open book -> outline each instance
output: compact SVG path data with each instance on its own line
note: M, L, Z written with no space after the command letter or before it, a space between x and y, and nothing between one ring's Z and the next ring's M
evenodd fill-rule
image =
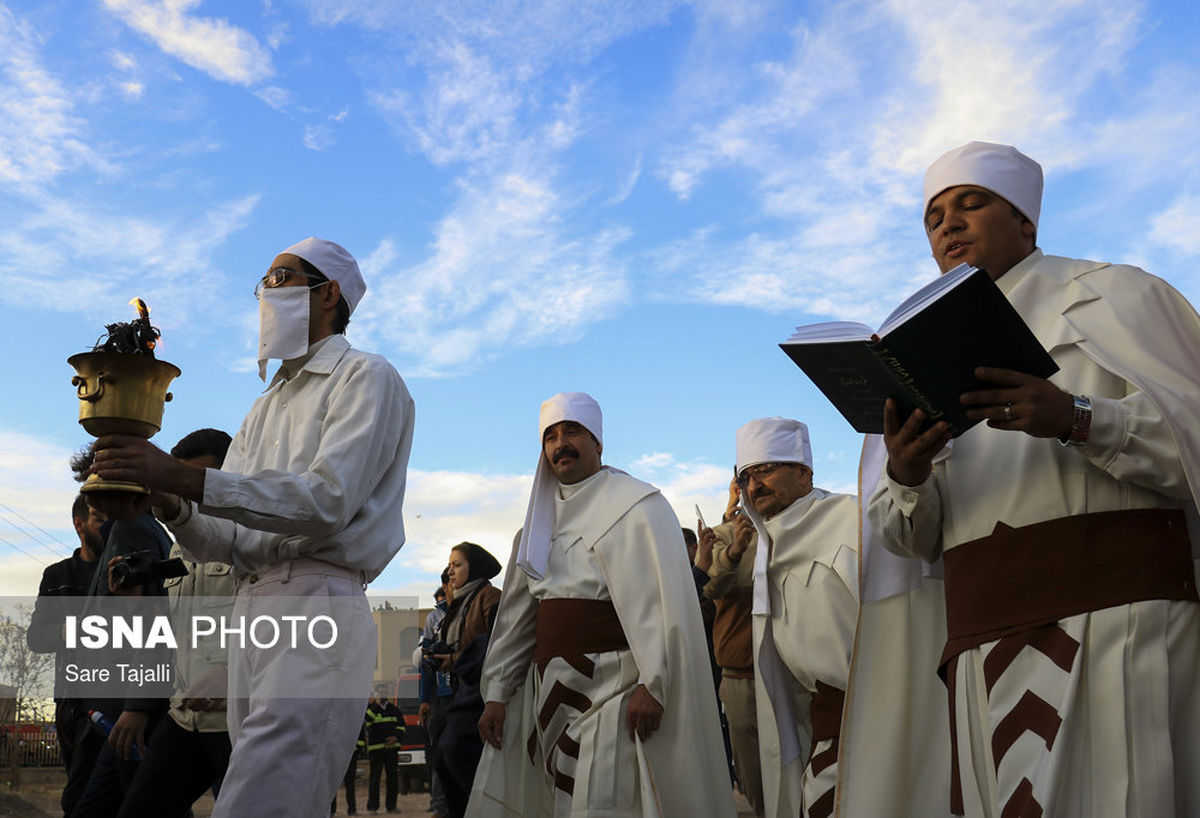
M889 315L876 334L866 325L850 322L828 322L800 327L780 346L859 432L883 433L883 407L888 396L896 399L903 419L918 407L926 411L928 425L945 419L956 437L978 422L967 418L958 396L988 386L973 375L975 367L984 366L1010 369L1046 378L1059 368L986 272L962 264L918 290Z

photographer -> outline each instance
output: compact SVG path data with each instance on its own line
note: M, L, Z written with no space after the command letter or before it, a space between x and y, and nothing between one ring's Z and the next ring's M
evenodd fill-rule
M444 723L445 714L453 698L453 690L449 672L437 670L433 647L440 642L439 629L453 594L448 569L443 569L441 576L441 584L435 592L435 608L427 615L420 644L414 653L413 662L420 672L419 683L420 704L418 714L419 723L426 731L427 770L429 778L430 803L429 810L437 818L444 818L447 814L446 802L440 779L433 765L435 746L432 738L435 732L440 732Z
M167 708L167 699L149 697L132 685L124 698L106 698L94 694L81 696L83 710L101 712L113 725L106 738L102 728L94 723L81 743L100 748L90 777L72 813L72 818L109 818L116 815L146 749L146 740ZM127 582L115 589L109 587L109 568L130 557L142 568L147 568L167 559L171 543L165 531L147 511L128 520L110 520L100 529L105 542L89 591L85 613L119 611L116 597L165 596L162 578L154 576L146 583ZM94 459L94 448L88 447L72 458L71 468L81 483ZM148 655L140 652L139 659Z

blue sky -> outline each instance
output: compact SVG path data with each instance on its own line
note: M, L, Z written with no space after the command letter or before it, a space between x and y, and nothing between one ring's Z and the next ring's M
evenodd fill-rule
M1200 61L1197 4L1180 2L655 2L434 2L125 0L0 2L0 302L6 400L0 402L0 594L32 593L44 565L70 552L68 454L88 439L78 424L67 356L89 348L108 321L131 319L130 297L144 297L165 340L160 356L183 369L157 441L164 448L201 425L234 430L262 386L253 369L258 314L251 288L276 252L308 234L338 240L358 258L370 287L347 333L355 345L387 355L406 378L418 406L406 512L408 542L375 588L428 597L451 544L469 538L504 556L521 518L537 453L537 405L557 390L589 390L605 408L605 460L661 486L687 525L695 503L718 518L733 457L733 429L756 416L784 414L810 423L819 486L853 491L860 440L776 346L797 324L836 318L878 323L902 297L936 273L920 228L920 176L933 157L971 138L1014 143L1042 163L1048 176L1038 243L1049 253L1135 263L1166 278L1195 302L1200 295Z

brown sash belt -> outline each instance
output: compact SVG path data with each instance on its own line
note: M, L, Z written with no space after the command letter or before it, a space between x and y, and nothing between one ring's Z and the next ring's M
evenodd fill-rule
M1074 615L1144 600L1174 600L1199 602L1184 514L1181 510L1141 509L1075 515L1017 528L998 522L992 534L949 550L944 553L946 612L948 638L938 668L948 687L951 736L951 811L957 815L964 814L956 739L955 666L960 653L985 643L1052 624Z
M625 649L628 643L614 606L610 600L564 599L544 599L539 602L536 627L534 661L542 665L552 658L578 656L585 654Z
M835 739L839 735L844 703L845 691L817 681L816 690L811 699L810 712L813 744L826 739Z
M948 637L940 665L969 648L1082 613L1145 600L1198 600L1185 516L1181 510L1141 509L1076 515L1017 528L998 522L992 534L949 550L944 553L946 612Z

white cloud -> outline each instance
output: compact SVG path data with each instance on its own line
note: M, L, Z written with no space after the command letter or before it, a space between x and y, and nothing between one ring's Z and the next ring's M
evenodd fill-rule
M889 244L872 235L840 245L817 229L801 229L796 234L777 236L755 234L730 240L702 230L651 252L646 263L660 272L653 296L662 300L703 302L750 307L767 311L817 315L876 324L910 291L936 273L921 250L898 256L897 247L905 247L903 242Z
M401 564L436 575L446 566L450 547L465 540L478 543L491 551L503 564L507 560L513 535L523 524L533 475L508 474L492 475L447 471L410 471L405 503L405 523L407 543L396 560Z
M915 92L884 109L874 141L873 166L919 173L932 158L956 144L980 138L1013 143L1034 151L1041 144L1048 148L1065 142L1087 150L1072 127L1095 116L1085 98L1097 84L1121 69L1125 54L1137 41L1142 4L1121 2L1050 4L1029 0L990 5L894 0L885 6L905 35L901 57L916 56L916 70L897 79L916 81ZM988 35L963 43L962 32L987 31ZM1057 151L1038 151L1044 162L1055 162Z
M270 56L253 35L223 19L193 16L190 12L200 4L198 0L104 0L105 6L128 25L148 37L164 52L218 80L247 86L262 81L274 73Z
M106 173L112 168L83 141L84 124L74 113L74 103L70 91L44 67L38 50L39 40L34 30L5 7L0 6L0 182L28 192L52 180L63 172L86 166Z
M572 237L561 224L559 214L568 207L543 175L505 173L479 187L465 185L460 201L437 225L430 257L396 273L392 268L398 253L390 242L383 243L362 265L373 284L373 293L363 303L356 321L365 332L386 342L410 363L402 367L406 372L427 375L445 374L475 367L505 351L547 343L564 343L576 339L587 324L604 318L629 298L628 274L614 252L629 233L616 227L585 239Z
M305 126L303 136L303 142L306 148L315 151L321 151L326 149L333 145L334 139L332 127L327 123L322 123L317 125L311 125Z
M522 99L514 78L496 70L487 54L477 52L463 41L446 44L431 57L427 91L415 97L395 91L374 93L370 97L373 104L402 130L413 135L419 148L434 164L495 158L506 152L514 136L513 130Z
M1169 250L1187 256L1200 256L1200 195L1185 193L1180 195L1166 208L1151 218L1150 240L1163 246Z
M370 3L357 0L309 0L317 25L356 25L385 34L405 61L421 70L421 83L399 89L383 83L369 97L385 118L435 164L493 162L504 159L514 146L535 139L540 149L560 150L571 144L587 129L582 101L587 87L575 75L599 52L623 38L665 22L674 2L565 2L558 0L489 3L457 2L411 5ZM387 75L396 58L390 57L378 73Z
M266 40L269 47L274 51L278 51L290 38L290 24L282 22L273 25L268 28L266 36Z
M109 53L110 60L114 67L123 71L133 71L138 67L135 56L123 51L115 50Z
M1200 126L1200 108L1178 103L1197 94L1195 74L1164 62L1152 69L1152 79L1121 99L1111 90L1147 26L1143 4L1119 1L1047 5L1030 0L985 5L923 0L859 1L807 12L792 30L789 49L778 58L746 71L762 42L731 37L728 50L711 47L681 75L676 94L687 117L678 137L659 151L653 172L682 203L696 199L716 170L735 171L735 180L719 179L751 197L753 211L731 236L724 225L705 228L649 252L656 297L804 312L873 322L933 269L917 226L921 171L941 151L972 138L1016 143L1041 161L1050 175L1085 169L1115 168L1111 189L1144 188L1173 174L1195 174L1194 134ZM1112 207L1108 196L1096 207Z
M190 315L202 314L217 298L210 281L195 274L202 272L211 275L211 253L245 225L260 199L256 194L213 205L209 210L186 219L156 221L149 217L110 212L93 203L46 197L32 199L25 212L0 228L0 270L7 284L0 292L0 301L54 311L73 311L114 308L124 312L132 285L158 315L176 317L166 327L178 324ZM70 299L61 298L63 292L73 293Z
M643 167L643 158L640 152L636 156L632 167L618 189L610 198L607 203L610 207L618 205L624 201L631 195L637 184L641 176Z
M636 470L649 469L657 469L669 466L674 463L674 459L672 455L668 453L654 453L640 456L634 463L633 466Z
M514 0L480 3L469 0L449 0L433 3L393 4L379 3L374 0L306 0L317 24L328 26L354 24L370 30L390 33L410 54L425 48L436 49L451 39L484 46L501 60L519 67L527 79L556 62L576 63L589 61L600 50L632 33L664 23L672 9L681 3L670 0L537 0L531 3Z
M28 557L0 542L0 554L5 554L0 559L0 597L36 597L44 568L62 557L53 557L43 554L46 558L45 563ZM11 603L17 600L9 599L5 603ZM67 510L69 515L69 505Z
M700 461L682 461L670 453L653 453L639 457L630 469L634 476L647 481L658 487L670 504L684 527L696 528L696 508L699 507L708 526L719 522L727 504L729 482L732 475L730 466L720 466Z

